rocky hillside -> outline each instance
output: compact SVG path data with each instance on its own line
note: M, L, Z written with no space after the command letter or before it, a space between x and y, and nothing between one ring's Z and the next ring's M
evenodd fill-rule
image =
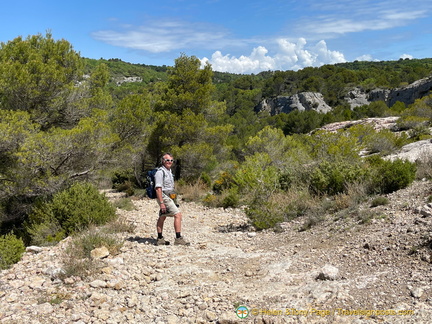
M300 218L290 223L284 223L278 231L255 232L248 229L246 217L241 209L208 209L193 203L182 203L184 218L184 235L192 242L191 246L155 246L156 202L146 199L135 200L136 211L117 211L136 226L135 234L123 233L124 245L120 253L102 259L105 265L96 276L84 279L74 277L62 281L56 277L62 268L61 258L67 239L55 247L29 248L21 262L0 273L0 323L428 323L432 317L431 281L432 277L431 234L432 217L426 200L432 193L432 182L418 181L408 188L388 195L389 205L372 208L367 203L361 207L370 217L361 217L348 214L330 215L322 222L305 231L299 231L308 220ZM234 310L241 305L247 307L250 313L246 319L238 318ZM168 219L165 238L174 238L172 220ZM117 194L109 193L110 199L116 199Z
M360 87L356 87L350 90L344 99L352 109L359 106L368 105L372 102L378 101L382 101L386 103L388 107L392 106L398 101L403 103L408 106L417 100L431 93L432 89L432 77L422 79L418 80L406 86L393 89L382 89L378 88L371 91L366 91ZM322 94L314 92L302 92L291 96L279 96L272 98L268 98L264 99L254 108L255 112L260 112L265 111L272 115L276 115L282 113L289 113L295 110L301 111L310 110L314 110L321 113L327 113L333 109L327 105Z

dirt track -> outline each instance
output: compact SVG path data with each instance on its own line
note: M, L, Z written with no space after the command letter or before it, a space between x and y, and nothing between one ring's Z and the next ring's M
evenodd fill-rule
M209 209L194 203L181 203L184 218L183 233L192 246L155 246L155 225L158 209L155 201L146 199L134 200L135 211L117 211L136 226L135 233L124 233L124 246L120 254L103 259L106 265L95 277L85 279L73 278L64 283L55 278L56 269L61 267L60 258L65 242L36 254L28 252L20 263L0 273L0 323L266 323L428 323L432 317L431 282L432 271L430 250L428 246L432 217L423 217L414 210L426 203L432 187L430 182L416 182L411 187L388 196L391 204L374 208L375 216L363 224L359 218L350 214L329 215L325 221L306 231L298 231L306 220L300 218L282 225L279 234L273 231L247 232L247 219L241 209ZM173 242L174 232L171 219L167 219L164 236ZM248 317L240 320L234 309L244 305L249 311ZM58 296L59 303L50 302L49 296Z

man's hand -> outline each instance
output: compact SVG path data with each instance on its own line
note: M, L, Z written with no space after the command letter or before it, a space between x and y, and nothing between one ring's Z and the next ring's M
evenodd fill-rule
M160 204L160 210L161 214L165 214L166 212L166 207L164 203Z

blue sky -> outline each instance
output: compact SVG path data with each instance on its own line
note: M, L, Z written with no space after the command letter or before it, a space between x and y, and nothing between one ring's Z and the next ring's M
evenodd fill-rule
M344 1L328 0L304 0L300 1L280 0L198 0L123 1L99 0L52 1L24 0L3 3L0 15L0 42L6 42L20 36L25 37L51 30L54 39L67 39L83 57L96 58L118 58L127 62L154 65L174 65L174 60L183 53L189 56L196 56L204 62L212 64L213 70L237 73L256 73L269 70L297 70L304 67L358 60L397 60L401 58L432 58L432 2L428 0L348 0Z

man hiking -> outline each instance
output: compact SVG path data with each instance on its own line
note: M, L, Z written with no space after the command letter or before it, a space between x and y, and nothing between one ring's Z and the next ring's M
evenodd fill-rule
M155 188L157 201L160 207L159 216L157 223L157 235L158 233L157 245L168 245L169 243L163 238L163 227L167 216L171 216L174 217L174 227L176 234L174 245L191 245L181 235L181 231L182 215L176 203L176 194L174 190L174 178L171 169L174 162L173 156L169 153L165 153L161 159L161 166L155 175Z

